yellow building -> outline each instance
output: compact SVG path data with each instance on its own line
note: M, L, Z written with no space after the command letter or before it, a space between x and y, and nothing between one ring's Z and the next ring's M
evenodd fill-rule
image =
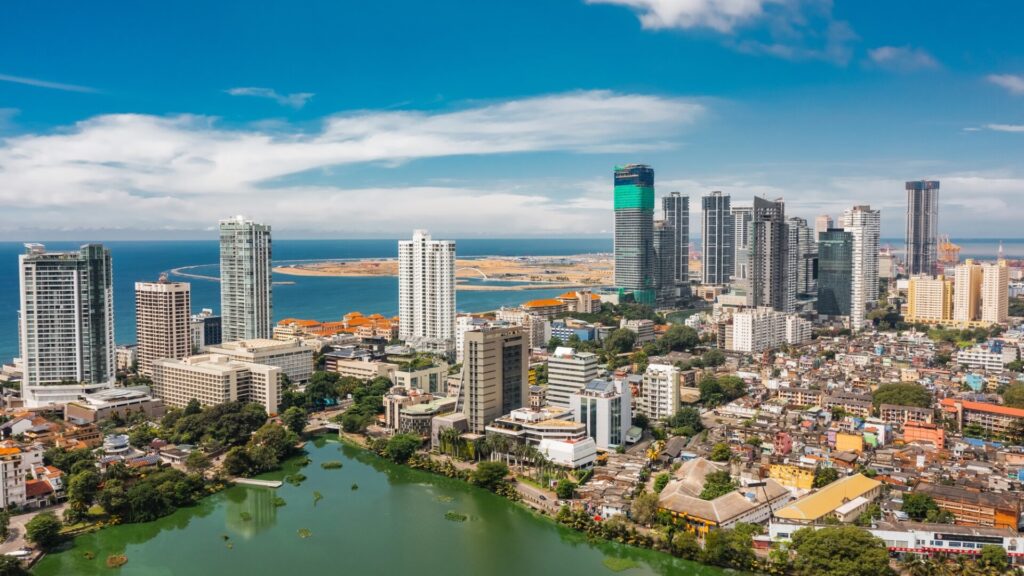
M860 474L856 474L836 481L815 492L796 501L774 512L776 518L797 523L815 524L823 522L830 518L835 518L842 522L855 520L855 512L865 507L880 495L882 483Z
M908 286L908 305L906 317L906 322L913 323L949 324L953 322L953 282L941 275L936 277L925 275L911 277Z
M863 452L863 437L859 435L842 433L837 433L836 438L835 449L838 451L844 451L855 452L859 454Z
M807 490L811 490L813 486L814 470L793 465L781 464L772 464L769 469L769 477L786 487Z

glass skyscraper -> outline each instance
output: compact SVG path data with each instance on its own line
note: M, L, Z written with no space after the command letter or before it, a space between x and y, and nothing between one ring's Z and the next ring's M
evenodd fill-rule
M729 283L734 269L734 222L730 204L730 196L719 191L714 191L702 198L702 283L706 285L723 285Z
M853 291L853 254L854 236L852 232L833 228L819 234L818 243L818 287L817 310L819 314L829 316L849 316L851 312L851 298Z
M253 339L270 339L272 335L272 308L271 227L239 216L220 221L220 262L222 337L225 342Z
M906 181L907 201L906 245L906 273L910 276L936 273L937 257L938 215L940 181Z
M615 220L614 241L615 283L620 293L632 292L637 303L654 305L656 299L653 246L654 170L648 165L630 164L616 167L614 175L614 208Z
M662 198L662 203L664 220L673 228L675 251L675 282L685 287L689 284L689 197L673 191L671 194Z

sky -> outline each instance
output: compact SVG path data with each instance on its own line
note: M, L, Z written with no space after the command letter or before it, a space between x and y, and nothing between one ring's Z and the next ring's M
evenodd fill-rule
M1024 45L1018 39L1024 4L978 0L967 5L949 0L878 2L811 0L395 0L189 1L164 2L41 0L5 4L0 29L0 240L210 238L218 220L238 213L269 223L282 238L400 237L426 227L438 237L608 236L612 228L612 172L615 165L636 162L654 166L658 195L678 190L691 196L691 228L699 235L699 196L715 189L730 193L734 203L748 203L755 194L786 200L787 214L809 218L863 203L882 210L883 238L903 236L906 180L941 180L940 230L957 238L1019 238L1024 192Z

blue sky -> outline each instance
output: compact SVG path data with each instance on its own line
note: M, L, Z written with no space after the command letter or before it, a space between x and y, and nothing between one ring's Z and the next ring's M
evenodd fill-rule
M218 218L241 212L272 223L280 237L404 236L412 227L426 227L443 236L605 235L611 228L611 168L616 163L645 162L655 166L659 194L680 189L693 197L718 188L747 203L754 193L786 198L788 213L809 218L864 202L883 209L883 236L902 235L904 179L942 179L941 228L955 237L1018 237L1024 179L1024 50L1017 30L1024 8L1010 2L870 2L807 0L578 0L306 2L25 2L6 5L0 24L0 202L0 239L206 237Z

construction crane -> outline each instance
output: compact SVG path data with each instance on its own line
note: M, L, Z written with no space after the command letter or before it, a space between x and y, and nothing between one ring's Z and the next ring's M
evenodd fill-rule
M960 253L961 247L951 242L949 235L947 234L939 237L938 250L938 260L941 265L946 266L954 266L958 264L960 259Z

